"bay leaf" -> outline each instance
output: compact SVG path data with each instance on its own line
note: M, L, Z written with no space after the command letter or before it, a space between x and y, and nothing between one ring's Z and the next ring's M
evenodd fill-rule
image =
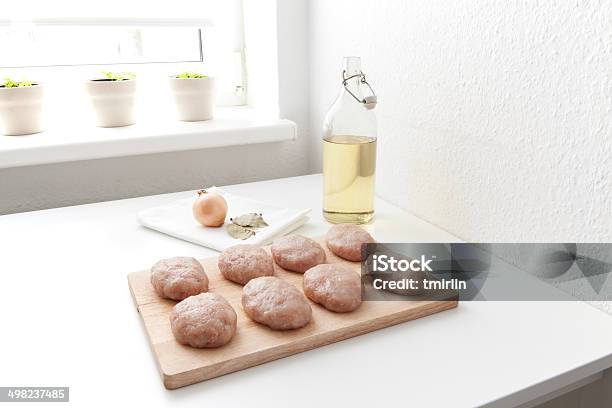
M252 213L248 213L235 218L231 219L232 223L239 225L244 227L259 228L267 227L268 225L263 218L262 214Z
M242 226L234 223L229 223L226 228L230 236L235 239L245 240L255 235L255 231L251 229Z

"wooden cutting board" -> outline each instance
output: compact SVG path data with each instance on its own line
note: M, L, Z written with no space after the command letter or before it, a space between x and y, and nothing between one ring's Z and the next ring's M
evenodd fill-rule
M217 266L217 257L200 260L210 280L209 290L226 298L236 311L238 318L237 333L230 343L218 349L196 349L176 343L170 328L169 313L176 302L159 298L155 293L150 283L148 270L129 274L128 280L131 293L142 319L166 388L175 389L332 343L400 323L426 316L456 307L458 303L454 295L443 301L420 300L384 301L364 301L356 311L349 313L334 313L311 301L313 313L311 322L303 328L290 331L274 331L251 320L244 312L241 305L242 286L229 281L222 277ZM301 288L303 275L283 270L275 264L275 275ZM329 252L322 237L316 239L326 250L328 263L342 262L360 272L360 263L345 261Z

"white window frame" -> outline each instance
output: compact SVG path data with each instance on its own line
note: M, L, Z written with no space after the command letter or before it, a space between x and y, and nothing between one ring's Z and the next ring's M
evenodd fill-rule
M90 122L74 127L68 127L65 123L55 124L49 123L44 133L23 137L0 137L0 169L33 165L187 150L270 142L290 141L298 138L298 127L308 128L308 78L307 30L308 20L304 18L307 12L307 0L233 0L242 2L241 40L235 47L237 56L243 63L241 69L244 88L248 88L246 106L219 108L214 119L206 122L178 122L173 118L167 120L157 115L150 115L144 120L138 120L135 125L124 128L97 128Z
M207 52L206 33L213 25L209 19L196 18L176 19L124 18L37 18L26 21L0 19L0 26L7 26L23 24L30 24L36 26L50 26L73 27L85 26L90 27L169 27L192 28L199 31L200 49L200 61L160 62L132 62L112 63L40 65L16 66L3 66L0 61L0 71L3 76L15 77L16 79L25 78L36 81L41 77L52 82L64 82L80 76L82 81L86 71L90 77L97 71L147 71L152 75L161 77L188 70L206 72L208 63L206 56ZM217 100L217 106L242 106L247 104L244 41L244 31L242 27L242 0L237 0L240 24L235 28L238 39L237 45L234 49L234 62L231 85L218 89Z

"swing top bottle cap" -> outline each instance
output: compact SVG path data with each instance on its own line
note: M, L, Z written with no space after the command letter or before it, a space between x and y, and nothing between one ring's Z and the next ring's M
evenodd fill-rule
M363 100L364 106L368 109L373 109L376 107L377 101L377 96L375 95L370 95L365 97L364 98L364 102Z

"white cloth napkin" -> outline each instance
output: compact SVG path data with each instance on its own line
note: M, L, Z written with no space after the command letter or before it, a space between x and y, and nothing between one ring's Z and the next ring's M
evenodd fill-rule
M169 204L152 208L142 211L138 215L138 221L144 226L180 239L220 251L237 244L249 244L264 245L272 242L275 238L286 234L298 228L308 220L307 215L312 209L289 209L230 194L217 187L210 187L206 191L213 191L223 196L228 204L228 214L226 220L226 224L218 228L202 226L195 221L192 214L192 205L196 198L183 199ZM245 240L234 239L227 233L226 226L230 219L248 213L262 213L264 219L270 226L257 230L255 235Z

